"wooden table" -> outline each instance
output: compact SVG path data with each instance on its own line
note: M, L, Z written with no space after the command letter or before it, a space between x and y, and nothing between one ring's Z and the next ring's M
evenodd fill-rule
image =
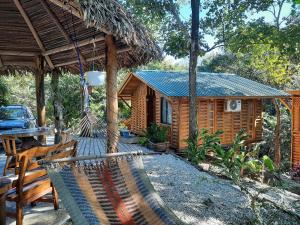
M53 129L46 127L39 127L39 128L21 129L10 130L6 131L2 131L0 134L0 136L3 135L7 135L19 138L33 137L36 136L48 135L53 133Z
M12 188L12 183L15 178L16 180L16 176L10 178L4 177L0 177L0 225L6 225L6 212L5 214L6 208L6 204L5 206L6 200L6 194L8 190Z
M2 135L6 135L18 138L22 140L22 144L21 148L25 149L38 145L42 145L38 141L33 138L36 136L41 136L53 134L53 129L46 127L38 127L40 128L21 129L10 130L6 131L2 131L0 134L0 136Z

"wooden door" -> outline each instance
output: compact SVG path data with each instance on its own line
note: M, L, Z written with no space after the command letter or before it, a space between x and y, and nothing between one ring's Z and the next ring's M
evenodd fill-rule
M146 98L147 104L146 104L147 120L147 127L149 127L151 123L155 123L155 100L153 95L148 95Z

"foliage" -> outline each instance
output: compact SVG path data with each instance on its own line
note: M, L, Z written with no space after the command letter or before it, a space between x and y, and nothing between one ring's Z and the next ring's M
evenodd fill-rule
M32 74L22 74L16 73L16 74L9 76L3 77L3 78L7 84L8 88L9 88L8 101L9 104L22 104L28 106L32 111L35 116L36 114L36 106L35 85L35 80ZM47 103L48 99L48 93L50 81L49 77L45 77L45 93L46 97L45 100Z
M171 59L168 59L166 58L162 61L155 61L151 62L145 66L141 66L140 68L142 69L151 70L156 70L173 71L181 71L188 70L188 66L186 65L176 63L172 62L175 60Z
M2 105L6 105L8 102L8 98L7 100L9 90L8 89L6 82L5 83L4 79L0 78L0 106Z
M123 101L119 101L118 103L119 111L119 118L123 119L127 119L130 118L131 114L131 108L126 105Z
M198 163L205 160L207 152L211 149L215 154L216 159L212 162L222 168L226 175L231 178L236 182L239 182L240 178L246 174L256 176L262 172L264 168L267 168L269 172L274 172L275 170L273 162L268 156L263 156L261 160L258 157L259 148L257 147L251 150L247 150L244 144L247 139L248 139L249 135L242 130L238 132L232 144L229 149L224 148L220 143L221 140L220 135L224 132L218 131L212 134L211 135L207 129L203 129L199 132L197 132L194 139L187 139L188 147L186 152L186 156L191 162ZM199 143L201 139L202 144Z
M264 155L268 155L269 156L273 159L274 153L274 132L276 124L276 118L273 114L273 108L266 108L267 110L268 111L263 113L263 140L260 144L259 142L260 148L260 156ZM289 112L285 109L281 109L281 126L280 130L281 144L281 149L282 159L290 159L291 139L291 117Z
M220 146L216 146L214 150L215 153L217 158L214 163L222 168L226 175L230 177L234 180L239 180L241 175L241 171L247 167L256 169L256 164L255 162L249 163L246 162L246 157L247 159L248 155L244 149L244 143L248 136L242 129L236 136L231 147L227 150Z
M149 139L148 140L154 143L159 143L166 142L167 140L168 131L168 127L162 126L160 126L154 123L153 123L146 129L145 133L145 137Z
M140 137L138 141L138 145L139 144L143 146L145 146L149 143L149 139L146 137Z
M220 140L221 142L220 135L224 132L220 131L216 131L215 133L211 134L209 133L207 129L201 129L201 132L197 131L194 137L187 140L188 147L185 153L187 158L191 161L195 163L198 163L204 160L208 151L217 148L217 146L220 146ZM200 139L202 143L201 145L200 143Z

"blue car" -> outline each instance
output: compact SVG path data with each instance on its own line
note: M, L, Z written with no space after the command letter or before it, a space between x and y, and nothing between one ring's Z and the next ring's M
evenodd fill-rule
M4 106L0 107L0 135L2 131L16 129L25 129L32 128L36 127L36 119L33 115L31 111L28 107L21 105L10 105L8 106Z

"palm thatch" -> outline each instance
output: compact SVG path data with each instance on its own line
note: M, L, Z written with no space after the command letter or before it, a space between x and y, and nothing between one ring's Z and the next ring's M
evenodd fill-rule
M161 54L160 50L144 27L128 12L127 12L117 0L71 0L67 1L63 0L1 0L0 5L0 72L4 73L8 71L25 70L32 70L36 69L36 59L41 57L45 59L45 69L50 70L57 68L62 68L72 72L79 72L79 67L77 53L73 43L75 43L79 50L78 54L85 69L89 69L93 60L99 69L103 68L105 64L105 53L106 49L105 40L105 35L110 34L115 37L118 50L118 61L119 67L133 67L147 63L152 60L160 58Z

